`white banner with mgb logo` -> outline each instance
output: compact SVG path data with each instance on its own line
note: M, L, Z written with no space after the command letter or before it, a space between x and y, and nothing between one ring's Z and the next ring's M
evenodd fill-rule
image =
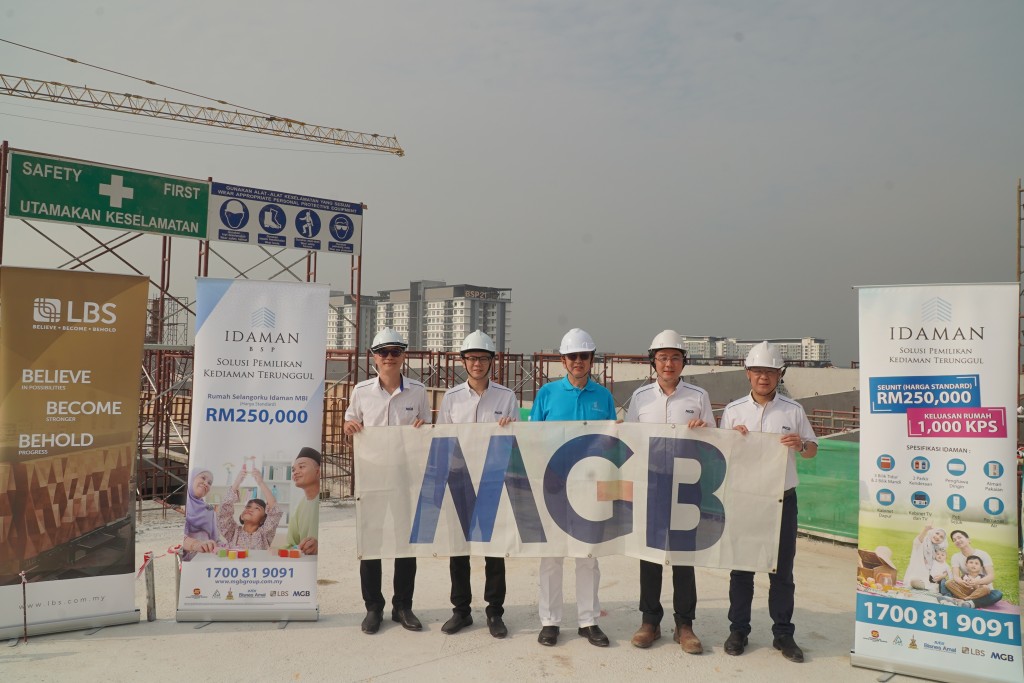
M603 422L546 422L538 423L436 425L366 428L355 439L359 555L364 558L448 555L475 555L521 557L582 557L622 554L659 563L723 567L755 571L773 571L777 552L787 451L776 435L667 425Z

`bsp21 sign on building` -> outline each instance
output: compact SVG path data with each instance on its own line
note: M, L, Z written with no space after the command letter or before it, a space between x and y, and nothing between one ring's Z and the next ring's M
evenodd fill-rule
M360 253L363 209L362 204L173 176L55 156L12 150L9 156L10 166L7 216L80 225L268 247L289 248L355 255Z

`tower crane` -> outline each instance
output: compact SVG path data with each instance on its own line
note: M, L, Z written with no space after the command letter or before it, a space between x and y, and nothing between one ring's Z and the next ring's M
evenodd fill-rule
M356 148L405 156L395 136L385 136L305 123L293 119L265 114L225 110L210 106L183 103L91 88L4 74L0 74L0 95L47 101L167 120L191 123L327 144Z

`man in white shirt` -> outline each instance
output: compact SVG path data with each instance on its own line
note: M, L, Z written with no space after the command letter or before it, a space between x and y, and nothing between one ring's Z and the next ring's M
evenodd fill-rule
M385 426L410 425L417 427L430 421L431 413L426 389L422 383L408 378L401 373L407 344L397 331L386 328L376 335L371 345L378 376L357 384L353 389L345 416L344 433L349 437L361 431L364 426ZM408 630L422 631L422 624L412 611L412 603L416 571L416 557L394 559L394 589L392 619ZM360 564L361 589L367 613L361 625L363 633L373 634L379 631L386 603L382 591L382 566L380 560L362 560Z
M443 397L437 420L438 424L497 422L500 427L515 420L519 410L516 396L513 391L490 380L491 370L496 351L495 342L486 334L478 330L466 337L461 347L461 357L468 375L467 381L448 390ZM453 615L442 627L443 633L452 634L473 623L471 613L470 556L455 556L450 558L451 596ZM503 604L506 592L505 567L504 559L500 557L485 557L485 581L484 598L487 603L486 614L489 633L496 638L505 638L508 632L502 618L504 613Z
M709 395L704 389L682 381L681 377L686 361L686 353L681 336L675 330L664 330L653 339L648 351L651 364L656 374L656 382L640 386L631 397L625 422L680 424L691 428L714 427L715 423ZM688 654L703 653L702 644L692 629L697 599L694 568L690 566L672 566L674 620L676 625L672 638ZM643 622L630 641L637 648L649 648L661 635L660 624L665 612L660 601L662 589L663 569L661 564L640 560L640 607Z
M722 414L720 428L735 429L745 435L751 431L781 434L780 443L789 448L776 573L770 574L769 611L773 621L773 645L788 661L803 662L803 653L794 640L795 627L792 623L795 589L793 578L793 565L796 551L797 521L796 487L798 483L795 454L799 453L805 458L814 458L817 452L817 440L803 408L799 403L777 393L777 388L786 368L779 348L766 341L753 346L745 362L747 378L751 386L750 394L727 405ZM725 653L735 656L742 654L747 643L750 630L751 605L754 593L754 572L732 570L730 577L730 634L724 645Z

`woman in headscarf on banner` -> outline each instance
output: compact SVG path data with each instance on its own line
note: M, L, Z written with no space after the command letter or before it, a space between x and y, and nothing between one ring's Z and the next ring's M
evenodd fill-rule
M247 502L236 523L234 504L240 500L240 485L248 473L244 463L227 495L218 508L217 515L218 528L228 547L242 549L266 550L270 548L283 512L271 490L264 481L261 472L254 468L251 473L254 480L266 500L253 498Z
M933 566L936 556L939 551L945 552L947 545L947 535L944 529L933 527L929 522L914 539L909 562L903 581L903 586L921 590L937 590L930 580Z
M217 545L218 534L214 506L205 502L204 498L209 494L213 484L213 476L210 470L201 469L192 474L188 488L188 497L186 505L185 534L182 547L182 559L186 561L191 560L198 552L214 552Z

